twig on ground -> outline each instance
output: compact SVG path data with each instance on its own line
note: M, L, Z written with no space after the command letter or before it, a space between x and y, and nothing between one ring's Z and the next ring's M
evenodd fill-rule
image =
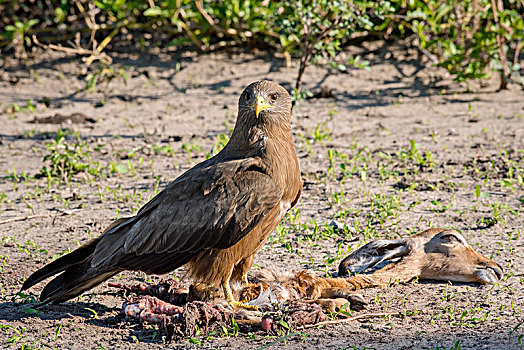
M438 64L439 62L438 58L426 49L423 48L418 45L418 43L414 45L419 51L419 52L423 54L434 64Z
M106 54L102 52L94 51L85 49L81 47L77 47L71 48L53 44L46 45L39 42L35 35L33 35L32 39L35 44L45 49L49 49L68 53L73 54L85 55L89 55L95 57L92 59L98 59L104 63L110 64L112 61L111 57Z
M76 210L69 210L62 212L58 214L43 214L31 215L16 217L11 218L3 220L0 220L0 224L2 224L19 221L28 220L36 218L57 217L67 215L72 215L74 212L80 210L78 209Z
M391 316L396 315L393 313L365 313L367 314L363 314L348 318L332 320L328 321L319 322L315 324L304 325L303 328L311 328L319 326L329 325L334 324L338 324L351 322L360 319L365 318L378 317L387 316Z

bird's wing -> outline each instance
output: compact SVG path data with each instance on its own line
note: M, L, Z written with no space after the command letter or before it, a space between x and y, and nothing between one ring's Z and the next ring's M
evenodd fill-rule
M134 257L158 255L177 260L177 254L190 257L208 248L224 249L232 246L253 229L268 212L280 203L284 191L266 174L259 158L229 161L215 164L204 163L190 170L173 182L140 210L134 218L107 231L97 246L90 266L107 265L119 266L119 261L126 261L125 268L152 269L145 266L132 266L128 264Z

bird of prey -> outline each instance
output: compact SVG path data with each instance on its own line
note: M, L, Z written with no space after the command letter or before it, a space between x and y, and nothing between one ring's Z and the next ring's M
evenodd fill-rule
M98 237L89 241L74 251L48 264L31 275L22 286L24 290L49 277L61 273L45 286L40 296L40 304L59 303L77 296L124 270L144 271L149 274L165 274L187 263L189 272L197 282L215 288L222 288L225 296L233 306L242 306L231 294L230 281L247 281L247 272L251 267L254 255L261 247L287 211L298 202L302 189L299 165L290 129L291 99L286 90L278 84L268 81L258 81L247 86L240 96L237 120L229 142L217 155L195 166L176 179L140 209L135 216L115 221Z

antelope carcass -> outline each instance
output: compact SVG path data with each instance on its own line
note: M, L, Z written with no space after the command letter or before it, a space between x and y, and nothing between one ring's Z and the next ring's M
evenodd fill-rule
M364 300L353 292L357 289L373 287L384 287L396 282L404 283L416 278L460 282L474 282L484 284L498 282L502 275L502 269L496 262L474 251L461 234L453 229L432 228L409 237L393 240L376 240L363 246L344 259L339 266L339 278L323 278L308 270L303 270L293 274L279 273L269 270L256 271L251 279L253 283L239 291L241 300L250 300L251 304L261 306L265 304L300 299L318 303L330 310L338 307L348 300L353 308L360 308L365 304ZM367 274L362 273L369 269L379 266L388 260L394 261ZM354 275L345 278L350 273Z

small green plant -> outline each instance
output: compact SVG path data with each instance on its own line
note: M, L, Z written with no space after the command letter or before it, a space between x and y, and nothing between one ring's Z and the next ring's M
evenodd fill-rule
M481 191L481 186L476 184L474 193L475 197L476 203L475 211L479 203L479 200L483 198L487 198L491 196L490 193Z
M90 312L90 318L99 319L99 316L97 311L93 309L89 308L83 308L86 310Z
M462 350L462 348L460 340L457 340L454 345L449 348L449 349L446 347L436 347L433 349L438 350Z
M191 140L191 143L187 142L182 144L182 149L186 152L190 163L193 163L193 154L194 152L198 153L202 152L202 148L194 141L196 140Z
M82 140L78 134L73 134L75 139L72 143L68 142L67 137L71 134L69 131L60 129L53 141L46 143L48 153L44 158L45 165L41 168L40 172L50 180L55 178L62 182L68 183L73 175L80 173L86 173L97 176L101 175L101 167L99 163L91 160L89 153L89 148L86 142Z
M433 157L433 155L429 150L425 154L420 151L419 147L414 140L410 140L410 148L407 150L403 148L395 153L396 157L401 163L413 166L405 170L409 173L417 173L421 169L427 168L431 169L437 164Z
M114 162L112 161L110 164L110 173L122 174L126 174L130 169L126 164Z
M114 78L120 77L124 83L127 84L128 76L123 67L117 68L105 63L100 63L92 72L86 75L85 80L85 85L84 90L87 92L94 92L98 84L106 83L106 85L110 83Z
M385 225L387 222L393 218L397 218L402 206L400 199L400 194L395 196L389 196L381 194L373 194L370 202L371 208L370 217L378 221L381 225Z
M430 202L431 206L431 210L438 213L442 213L452 208L455 197L455 195L454 193L450 199L450 200L449 204L443 204L442 201L438 200L431 200Z
M39 299L38 296L30 292L28 293L19 292L12 296L12 301L17 303L24 304L33 304L38 303Z
M217 136L217 140L215 144L211 153L207 153L206 155L206 159L208 159L217 154L226 146L229 141L229 136L225 134L220 134Z
M157 145L153 145L152 148L155 154L164 154L170 157L173 157L174 155L174 151L171 145L165 145L161 146Z
M331 136L330 131L326 125L326 123L319 123L311 133L314 143L318 143L323 144L324 140L330 140Z
M5 26L5 31L6 35L16 49L15 52L15 56L20 58L27 59L27 55L25 47L31 45L31 41L27 34L32 27L39 23L39 19L30 19L26 21L22 22L17 18L15 18L14 24Z
M7 264L7 262L9 258L8 256L0 255L0 272L2 272L4 268Z
M13 345L17 343L27 337L28 336L24 335L26 331L26 327L14 327L10 325L6 324L0 324L0 329L3 330L7 338L6 337L6 342L12 345Z
M368 60L364 60L358 55L356 56L352 56L348 58L345 64L335 63L337 62L332 61L330 62L330 66L339 70L343 72L344 72L348 71L351 67L361 69L370 70L370 63Z
M300 102L305 100L313 96L313 94L310 90L304 89L299 90L295 87L291 92L291 96L292 102L297 106Z

